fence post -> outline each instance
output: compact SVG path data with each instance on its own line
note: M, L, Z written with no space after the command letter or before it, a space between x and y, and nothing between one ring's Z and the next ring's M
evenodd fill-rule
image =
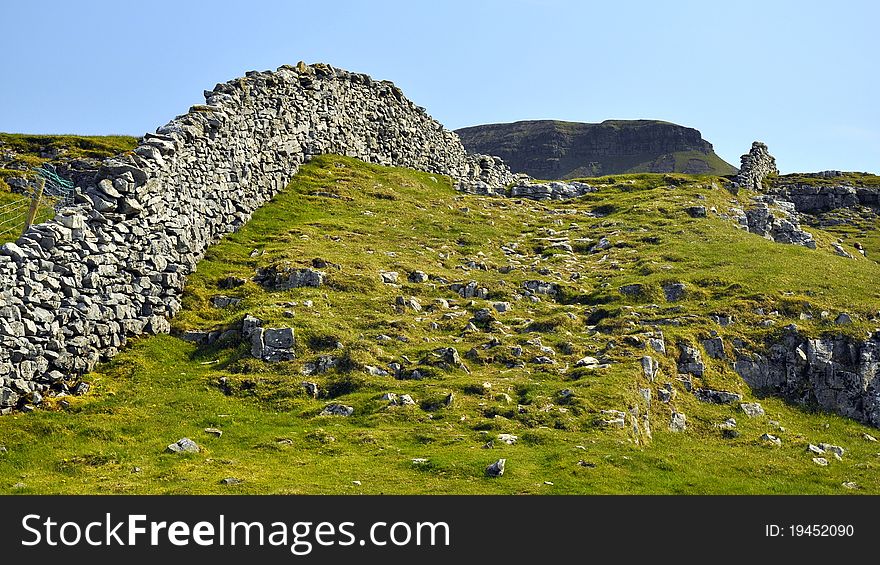
M29 228L32 224L35 218L40 200L44 191L45 181L42 177L37 177L37 187L34 193L32 201L27 215L26 220L22 234L26 233Z

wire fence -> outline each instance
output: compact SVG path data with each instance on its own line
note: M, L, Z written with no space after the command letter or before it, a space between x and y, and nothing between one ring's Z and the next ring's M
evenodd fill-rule
M16 239L35 219L36 214L52 209L56 212L60 209L74 204L75 196L74 183L60 176L52 165L46 164L34 170L39 180L37 187L32 187L30 194L18 195L13 196L14 200L0 204L0 244Z

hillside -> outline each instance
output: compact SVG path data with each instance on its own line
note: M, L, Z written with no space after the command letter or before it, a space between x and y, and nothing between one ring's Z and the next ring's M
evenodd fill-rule
M755 193L729 191L726 179L707 176L644 174L589 179L597 189L573 201L543 202L462 194L443 176L366 164L347 157L321 156L303 165L291 184L237 231L209 250L187 283L182 310L173 321L174 334L139 339L86 377L89 394L46 399L43 409L0 419L0 493L36 493L880 493L877 429L751 390L730 367L731 346L761 349L793 323L805 334L862 335L876 325L878 264L856 253L852 260L833 253L834 235L812 228L818 249L776 243L744 231L712 210L747 207ZM294 328L296 359L272 363L253 358L252 342L241 335L246 314L260 319L266 328ZM724 341L717 359L705 353L703 375L680 379L679 343L696 344L719 337ZM189 436L202 448L195 454L165 454L166 445ZM694 392L703 389L741 395L741 401L717 403ZM322 273L317 286L275 287L315 271ZM507 463L503 477L485 477L486 466L503 457ZM351 416L321 415L333 403L353 408ZM760 403L765 414L749 417L739 403ZM821 466L807 446L829 443ZM657 374L648 375L641 362L646 355L657 360ZM854 323L843 326L834 322L845 311ZM692 206L710 210L705 218L688 212ZM830 446L845 448L839 461Z
M539 179L567 179L615 174L650 172L660 173L675 172L702 174L729 175L737 170L715 154L711 144L703 139L698 130L656 120L607 120L599 124L543 120L500 124L480 125L456 130L467 150L474 152L499 156L516 172L522 172Z

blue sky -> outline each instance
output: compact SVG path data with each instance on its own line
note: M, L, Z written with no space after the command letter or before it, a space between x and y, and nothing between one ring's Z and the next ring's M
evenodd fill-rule
M873 1L744 1L740 2L520 0L421 1L250 1L10 2L0 4L3 78L0 84L0 132L143 135L201 101L201 91L251 70L272 69L299 61L322 62L396 82L410 98L451 129L475 124L546 118L593 122L608 119L662 119L697 128L723 158L734 164L756 138L767 142L783 172L835 169L880 172L880 68L876 35L880 4Z

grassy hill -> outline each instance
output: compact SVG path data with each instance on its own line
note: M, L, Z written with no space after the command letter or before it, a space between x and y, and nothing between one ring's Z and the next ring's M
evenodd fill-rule
M609 120L599 123L568 122L555 120L535 120L510 123L481 125L461 129L456 131L469 151L500 156L516 172L524 172L535 178L558 179L647 172L728 175L733 174L738 170L721 159L697 130L658 120Z
M270 327L295 327L297 359L272 365L252 358L240 338L201 347L173 336L144 337L88 377L93 391L30 413L0 418L0 493L880 493L880 445L863 437L878 431L845 419L753 395L725 361L706 359L707 372L693 384L736 392L763 405L767 416L749 418L737 406L702 403L676 379L675 342L717 335L759 347L764 338L793 322L809 334L838 330L829 320L799 320L801 311L849 311L857 322L846 330L858 333L873 326L880 265L866 258L844 259L829 251L833 237L816 229L817 250L777 244L741 231L719 217L691 218L684 208L697 204L722 210L749 202L749 192L729 193L720 177L646 174L590 179L600 190L573 201L547 203L466 195L454 191L448 178L403 169L385 168L338 156L322 156L303 166L291 184L239 231L211 249L187 284L183 311L173 322L175 332L237 329L245 313L260 317ZM319 264L326 277L321 287L271 291L252 281L257 269L273 265L311 268ZM806 446L822 442L844 446L845 457L820 468ZM199 454L166 455L165 447L185 436L202 446ZM462 298L450 286L474 281L488 291L486 298ZM557 285L555 294L526 297L523 284L537 280ZM421 379L369 374L367 367L388 369L391 362L403 365L405 377L418 369ZM661 367L653 384L644 376L639 359L650 351ZM685 284L685 299L667 303L660 288L671 281ZM323 355L336 358L336 366L319 374L302 374ZM353 407L351 417L318 415L331 402ZM488 479L483 470L499 458L508 459L504 477ZM384 393L411 394L415 406L389 406ZM661 330L669 353L666 357L644 347ZM627 426L606 425L607 409L627 412ZM686 431L669 431L673 410L687 415ZM463 364L443 363L437 351L454 346ZM718 425L735 417L739 436L728 440ZM660 402L656 392L668 382L676 394L671 403ZM585 355L597 358L606 368L575 367ZM241 299L236 305L217 308L210 299L222 296ZM620 294L621 285L643 284L639 297ZM736 320L723 328L709 317L722 312ZM247 281L236 289L219 288L229 276ZM310 398L301 382L316 382L322 394ZM419 270L431 277L425 282L408 282L408 273ZM639 408L639 430L629 426L629 410ZM397 284L383 283L380 272L399 272ZM759 439L765 432L779 436L781 447ZM504 443L499 434L517 435L515 445ZM496 302L510 302L510 311L496 311ZM240 485L221 485L223 478L239 478ZM759 326L774 311L774 327ZM415 298L421 308L397 304ZM650 436L640 415L649 415ZM650 405L640 389L651 389ZM609 247L594 250L604 237Z

